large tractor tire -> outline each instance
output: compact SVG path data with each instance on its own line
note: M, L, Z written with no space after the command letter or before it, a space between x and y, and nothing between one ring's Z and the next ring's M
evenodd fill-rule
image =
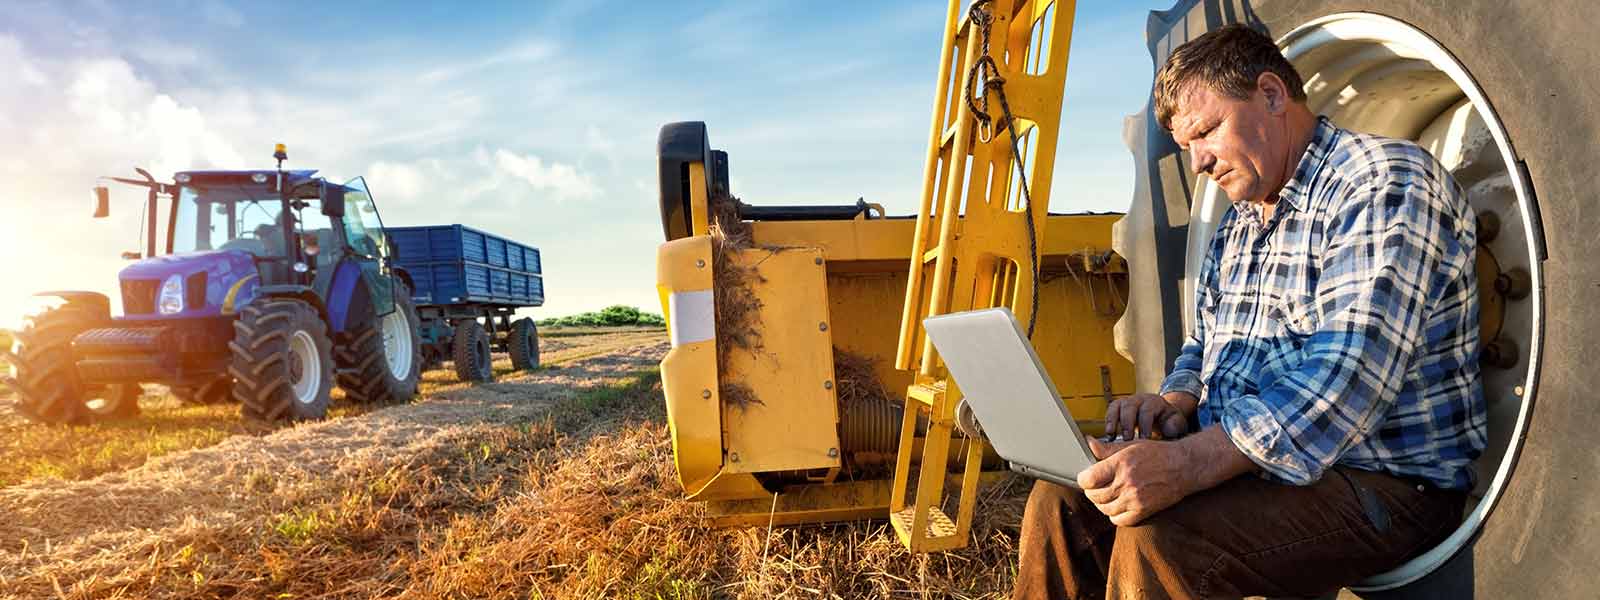
M229 345L232 355L229 371L234 380L233 397L242 404L241 413L248 420L276 423L321 419L326 416L334 383L332 349L326 326L315 308L303 301L270 297L247 306L234 323L234 339Z
M373 318L337 336L335 356L339 374L338 384L353 402L376 404L397 404L410 401L415 395L423 365L422 346L418 328L419 319L408 292L396 295L395 309L387 316Z
M539 369L540 363L539 344L537 326L531 318L522 318L512 323L507 346L513 366L516 370L529 371Z
M458 322L455 327L452 342L452 357L458 378L465 382L490 382L494 380L490 339L488 334L481 324L474 320Z
M1488 448L1475 466L1479 482L1462 523L1449 540L1399 568L1364 581L1353 592L1364 597L1593 597L1592 574L1582 568L1599 558L1600 454L1592 448L1600 417L1590 398L1600 386L1600 371L1588 362L1600 353L1600 304L1594 301L1600 266L1591 258L1600 252L1600 211L1593 210L1600 136L1600 41L1592 33L1592 5L1578 0L1539 2L1403 2L1347 0L1232 2L1191 0L1149 17L1145 38L1157 66L1181 43L1228 23L1245 22L1274 37L1305 80L1311 108L1349 129L1416 140L1452 169L1479 215L1479 270L1484 394L1490 416ZM1140 389L1154 389L1178 350L1188 320L1195 272L1227 199L1210 181L1187 175L1188 158L1157 123L1149 104L1124 125L1138 176L1133 204L1115 231L1116 248L1130 262L1131 305L1117 328L1118 344L1136 363Z
M79 379L71 346L73 339L83 331L106 324L110 319L107 307L87 302L69 302L31 318L27 326L19 335L20 344L16 377L20 395L17 406L19 413L36 422L55 424L79 424L95 420L115 420L137 417L140 388L136 383L107 386L85 386Z

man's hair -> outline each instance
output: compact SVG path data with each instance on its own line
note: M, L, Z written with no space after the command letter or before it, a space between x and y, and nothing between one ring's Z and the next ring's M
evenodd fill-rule
M1302 78L1269 37L1243 24L1230 24L1202 35L1183 44L1174 50L1157 73L1154 82L1155 114L1162 127L1169 130L1180 99L1197 84L1204 85L1219 94L1237 100L1247 100L1257 87L1257 80L1263 72L1273 72L1284 82L1293 100L1303 103L1306 99Z

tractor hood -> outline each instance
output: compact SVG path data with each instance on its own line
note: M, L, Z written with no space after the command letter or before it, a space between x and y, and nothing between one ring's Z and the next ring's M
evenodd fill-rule
M251 254L240 250L210 250L149 258L130 265L119 273L125 319L140 320L211 317L230 314L255 298L259 284L258 273ZM162 286L174 276L181 283L176 294L182 297L181 310L164 314L160 311Z

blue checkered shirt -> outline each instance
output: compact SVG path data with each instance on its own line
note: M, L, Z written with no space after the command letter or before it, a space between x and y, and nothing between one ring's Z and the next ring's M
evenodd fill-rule
M1462 190L1441 164L1413 142L1350 132L1321 119L1293 176L1283 188L1273 215L1264 222L1258 205L1235 202L1220 222L1197 281L1194 327L1161 391L1186 391L1201 399L1197 416L1201 428L1219 423L1238 449L1258 465L1267 478L1301 486L1316 482L1332 464L1424 479L1444 488L1469 489L1475 481L1469 464L1485 447L1487 425L1478 364L1478 304L1475 274L1476 220Z

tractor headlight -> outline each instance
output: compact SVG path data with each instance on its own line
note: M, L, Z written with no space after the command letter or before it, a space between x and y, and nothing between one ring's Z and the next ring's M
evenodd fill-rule
M175 274L168 277L163 283L159 292L157 304L159 313L165 315L175 314L183 311L184 284L182 276Z

